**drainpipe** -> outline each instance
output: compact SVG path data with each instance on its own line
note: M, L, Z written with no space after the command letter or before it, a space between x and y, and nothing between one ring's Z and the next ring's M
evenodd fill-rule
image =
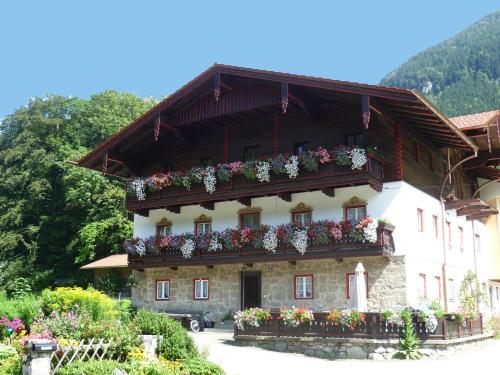
M441 205L441 210L442 242L443 259L442 268L443 288L444 304L444 308L445 312L448 312L448 300L447 277L446 269L447 263L447 257L445 227L445 202L443 197L443 193L446 181L458 167L467 161L473 159L477 157L477 148L474 149L474 154L467 157L463 159L457 163L451 168L449 170L443 179L441 184L439 197Z

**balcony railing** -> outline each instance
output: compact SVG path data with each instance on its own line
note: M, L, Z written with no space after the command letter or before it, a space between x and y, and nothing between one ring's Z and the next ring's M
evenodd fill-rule
M383 180L383 164L380 158L368 152L366 164L360 169L352 169L348 166L331 163L320 165L317 171L311 172L301 169L298 176L292 180L285 174L271 174L270 182L261 182L249 179L241 174L233 175L229 182L217 182L216 191L209 195L203 184L193 184L189 191L181 186L172 186L160 191L148 193L144 200L139 200L135 197L128 195L126 199L126 208L132 211L141 211L160 208L177 209L181 206L188 205L201 204L208 208L213 208L213 202L241 199L247 199L262 196L286 194L315 190L322 190L327 194L333 194L333 188L363 185L369 185L377 191L381 191Z
M352 330L344 327L334 325L325 319L327 312L318 312L314 313L314 321L309 323L305 323L298 327L289 327L284 325L282 320L279 319L280 313L276 312L271 312L272 319L264 322L258 327L247 327L243 330L239 330L235 324L234 332L235 336L260 336L283 337L316 337L382 339L396 339L400 337L402 329L399 325L388 323L384 321L380 313L370 312L365 313L366 322ZM416 314L412 316L416 333L420 339L440 339L442 340L479 335L483 333L482 317L474 320L466 319L464 324L455 319L450 315L437 319L438 324L435 331L428 331L425 324Z
M179 248L168 248L160 250L154 255L147 254L142 256L129 254L129 266L135 269L140 269L158 267L167 267L228 264L282 261L293 261L311 259L343 258L365 256L391 256L394 252L394 246L392 236L393 227L388 224L379 224L377 231L377 239L374 243L356 240L348 233L344 233L341 240L330 240L326 244L308 246L306 252L302 255L294 248L285 244L280 245L274 252L270 252L263 248L245 247L229 250L224 248L218 251L196 248L189 258L184 257Z

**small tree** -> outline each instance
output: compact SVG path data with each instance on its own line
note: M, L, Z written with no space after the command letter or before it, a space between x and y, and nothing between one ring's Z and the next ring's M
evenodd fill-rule
M397 353L396 358L405 359L410 359L414 360L420 358L420 354L418 350L420 347L420 343L415 331L415 327L414 326L410 309L406 307L401 313L401 319L403 323L403 328L401 336L400 341L401 350Z
M480 282L478 281L476 273L468 271L461 283L460 292L460 309L465 318L476 319L480 316L479 304L487 301L485 297L485 291L481 287Z

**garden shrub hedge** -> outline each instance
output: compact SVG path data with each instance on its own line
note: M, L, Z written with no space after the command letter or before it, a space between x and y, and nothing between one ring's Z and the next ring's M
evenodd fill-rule
M188 334L182 325L177 321L165 315L151 311L139 309L136 314L133 321L133 325L137 327L141 334L158 335L164 337L158 346L158 354L169 360L181 360L193 358L199 355L192 338Z
M14 347L10 346L4 345L0 343L0 375L21 375L21 364L22 366L21 358Z
M31 325L35 318L39 315L39 311L41 306L41 302L40 298L33 295L30 295L19 298L13 299L8 298L5 292L0 292L0 318L6 316L11 320L15 318L20 318L27 326Z

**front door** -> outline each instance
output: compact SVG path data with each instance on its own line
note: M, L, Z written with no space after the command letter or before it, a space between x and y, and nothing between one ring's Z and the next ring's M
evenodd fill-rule
M241 271L241 308L261 307L261 271Z

